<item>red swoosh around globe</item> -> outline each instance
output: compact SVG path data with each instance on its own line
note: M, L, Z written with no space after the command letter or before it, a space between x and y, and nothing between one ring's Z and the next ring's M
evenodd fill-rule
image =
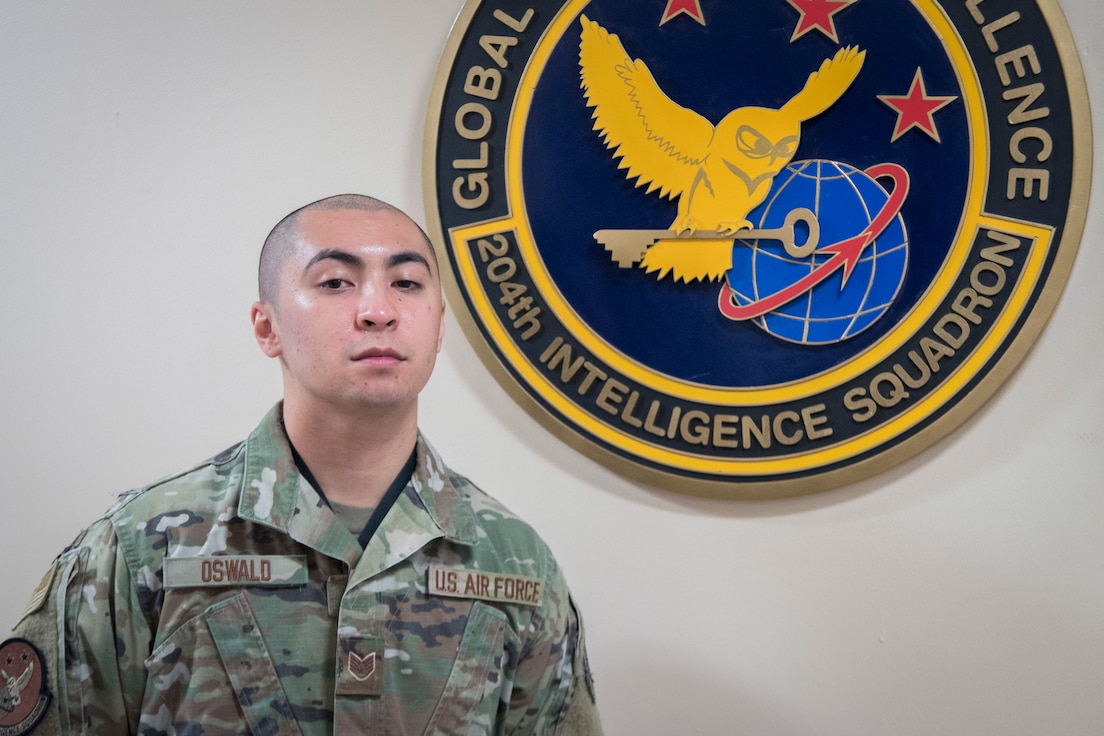
M812 289L842 267L844 286L866 247L878 237L898 214L907 195L910 181L908 173L903 167L892 163L882 163L866 169L866 173L875 179L885 177L893 179L894 185L887 201L868 227L856 236L819 248L816 253L828 253L831 257L802 278L777 292L745 305L735 303L729 284L725 282L719 295L718 306L723 315L734 320L745 320L758 317L777 309Z

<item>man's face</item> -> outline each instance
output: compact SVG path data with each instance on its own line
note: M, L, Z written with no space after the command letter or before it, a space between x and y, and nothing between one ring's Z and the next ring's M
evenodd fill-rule
M258 303L253 309L254 331L264 353L282 359L286 402L297 401L304 406L342 410L365 408L416 408L416 397L429 379L442 342L444 305L431 250L416 226L406 216L390 211L312 210L300 214L297 224L302 236L283 265L274 303Z

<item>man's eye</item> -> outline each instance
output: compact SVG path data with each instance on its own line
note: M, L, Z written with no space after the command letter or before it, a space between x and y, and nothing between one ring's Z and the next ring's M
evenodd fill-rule
M420 288L420 282L408 279L399 279L394 282L395 287L402 290L415 290Z
M331 278L321 283L322 288L329 290L334 290L342 288L346 283L343 279L337 278Z

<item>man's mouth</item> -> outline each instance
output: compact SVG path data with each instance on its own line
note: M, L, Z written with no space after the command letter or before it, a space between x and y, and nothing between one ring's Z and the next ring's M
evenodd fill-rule
M353 356L354 361L365 364L384 365L392 365L403 360L403 356L395 350L387 348L371 348L361 351Z

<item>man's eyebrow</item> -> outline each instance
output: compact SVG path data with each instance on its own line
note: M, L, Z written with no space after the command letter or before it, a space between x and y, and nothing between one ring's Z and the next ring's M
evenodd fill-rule
M319 262L326 260L334 260L355 267L360 268L364 266L364 262L361 257L353 253L339 249L327 248L319 251L309 260L304 269L305 272L310 269Z
M404 250L391 255L388 261L388 267L393 268L408 263L415 263L420 264L426 268L432 274L432 269L427 259L420 253L414 250Z

